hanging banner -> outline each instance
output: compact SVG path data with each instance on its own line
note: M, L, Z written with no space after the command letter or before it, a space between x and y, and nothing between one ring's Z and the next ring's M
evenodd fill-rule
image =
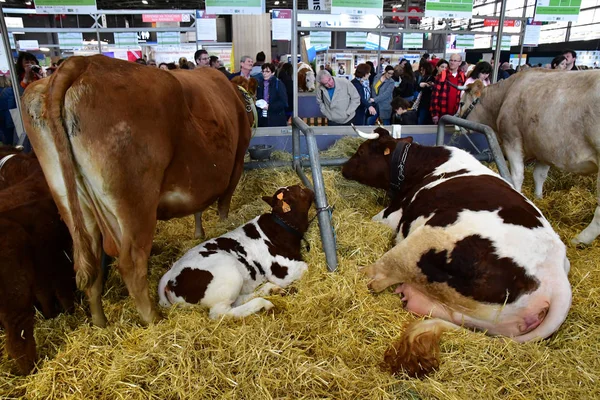
M331 32L310 32L310 47L314 47L315 51L327 50L331 45Z
M60 49L79 49L83 48L83 33L74 33L70 32L68 33L58 33L58 40Z
M367 36L367 32L346 32L346 46L349 47L357 47L364 48L366 45Z
M331 13L336 14L365 15L372 15L383 16L383 0L331 0Z
M196 10L196 41L217 41L216 15L207 14L205 10Z
M223 15L227 14L230 15L255 14L261 14L265 13L265 0L205 0L205 9L208 14Z
M142 21L147 23L164 22L182 22L183 18L182 19L182 14L142 14Z
M372 33L368 33L366 42L365 49L370 50L378 50L378 48L381 50L387 50L389 46L390 38L390 37L385 36L381 36L381 47L379 47L379 35L374 34Z
M330 0L308 0L308 9L311 10L317 10L330 11L331 9L331 5L332 1Z
M181 43L181 37L180 32L157 32L157 44L160 45L177 45Z
M510 50L511 44L511 36L507 36L503 35L502 37L501 44L501 50ZM495 48L496 42L496 38L495 36L492 40L493 45L491 46Z
M541 32L542 22L533 21L533 18L528 18L523 41L523 45L527 47L537 47L539 43L540 39Z
M533 20L538 21L577 21L580 10L581 2L583 0L536 0L535 16Z
M473 9L473 0L426 0L425 9L425 17L451 18L471 18Z
M11 56L11 60L9 60L10 54L7 54L4 48L3 37L4 36L0 35L0 74L5 75L9 73L10 69L10 65L12 62L12 58Z
M97 12L96 0L35 0L35 5L36 13L41 14L88 14Z
M292 35L292 10L286 9L281 10L272 10L271 17L272 15L272 40L278 40L291 41Z
M37 40L18 40L17 42L18 48L20 51L29 50L39 50L39 44Z
M503 26L506 27L520 27L521 25L521 21L519 20L505 20ZM484 26L487 27L495 27L499 26L499 20L493 19L484 19Z
M114 39L116 47L134 47L138 46L138 37L136 32L124 32L120 33L114 33Z
M402 45L404 49L411 48L423 48L423 34L421 33L403 33L402 36Z
M456 48L459 49L471 49L475 48L475 35L457 35L456 38Z

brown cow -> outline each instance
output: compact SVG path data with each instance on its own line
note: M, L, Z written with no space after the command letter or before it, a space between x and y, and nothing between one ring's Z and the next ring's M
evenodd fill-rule
M517 74L496 84L484 88L479 80L469 86L462 97L460 115L464 118L488 125L495 131L510 165L511 177L516 189L520 192L524 177L524 159L536 159L536 165L533 173L536 197L541 198L543 185L551 166L573 173L584 174L598 174L600 159L600 71L580 71L564 73L536 68ZM572 242L590 244L600 233L600 174L596 188L599 199L592 221Z
M251 137L250 123L242 96L220 71L211 68L165 71L98 55L89 57L69 57L49 79L38 81L29 86L23 97L25 126L45 174L53 195L73 237L77 286L87 290L94 325L105 326L106 321L101 302L102 274L99 265L101 249L111 256L119 256L119 270L144 321L149 322L160 318L155 306L148 295L147 264L157 219L181 217L204 210L217 200L220 218L226 218L233 193L243 171L243 159Z
M302 62L298 64L298 87L300 91L305 92L314 92L315 88L315 73L310 65Z

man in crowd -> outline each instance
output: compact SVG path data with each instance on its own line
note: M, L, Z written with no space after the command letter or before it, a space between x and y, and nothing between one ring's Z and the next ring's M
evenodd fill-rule
M259 76L262 77L262 66L265 62L266 58L266 54L262 51L260 51L256 56L256 61L253 65L252 69L250 73L250 76L256 78L254 79L258 79Z
M464 85L466 79L464 73L458 69L462 61L461 55L457 54L452 54L449 61L449 67L445 70L438 74L432 90L431 104L430 109L433 123L437 124L440 118L445 114L453 115L457 112L459 105L461 92L458 87Z
M577 56L576 52L574 50L568 49L564 51L562 55L566 58L567 64L566 71L576 70L580 70L579 69L575 64Z
M230 75L230 80L237 76L242 76L248 79L251 77L251 71L253 67L253 59L249 56L242 56L240 60L240 71Z
M208 67L210 58L208 53L205 49L201 49L196 51L194 55L194 59L198 67Z
M349 125L355 115L356 110L360 104L360 97L356 89L349 79L333 77L327 70L320 70L317 75L317 80L320 84L318 89L317 100L321 113L328 119L328 126Z

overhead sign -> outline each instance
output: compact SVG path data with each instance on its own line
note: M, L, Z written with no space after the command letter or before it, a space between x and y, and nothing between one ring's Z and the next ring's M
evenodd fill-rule
M308 0L308 9L311 10L320 10L329 11L331 10L331 6L332 0Z
M17 41L18 49L21 50L39 50L39 44L37 40L19 40Z
M196 10L196 41L217 41L216 15L207 14L204 10Z
M97 11L96 0L35 0L35 5L36 13L41 14L83 14L96 13Z
M519 20L505 20L503 24L504 27L520 27L521 25L521 21ZM484 19L484 26L489 27L495 27L499 26L499 20L495 19Z
M367 32L346 32L346 46L349 47L355 47L364 48L366 45L367 36Z
M84 47L83 40L83 33L66 32L68 33L58 33L58 40L60 49L79 49Z
M363 15L375 15L379 16L383 15L383 0L331 0L331 13L338 14Z
M181 43L181 36L180 32L157 32L157 44L160 45L177 45Z
M582 0L537 0L536 3L535 14L534 21L577 21Z
M470 49L475 48L475 35L456 35L456 48L461 49Z
M129 47L138 46L138 36L136 32L124 32L120 33L114 33L114 39L116 47Z
M227 14L230 15L255 14L261 14L265 13L265 0L205 0L205 9L208 14L223 15Z
M511 44L511 36L507 36L503 35L502 37L501 44L501 50L510 50ZM496 38L495 36L492 40L492 47L495 48L496 42Z
M5 20L7 28L22 28L24 27L23 23L23 19L19 17L4 17Z
M404 49L411 48L422 48L423 46L423 34L421 33L403 33L402 36L402 45Z
M530 47L537 47L539 44L541 32L542 22L533 21L533 18L528 18L523 40L523 46Z
M381 50L387 50L389 46L390 37L385 36L381 36L381 46L379 46L379 42L380 36L372 33L368 33L366 42L365 49L370 50L377 50L378 48Z
M150 38L150 32L148 31L141 31L136 33L138 42L145 42L149 40Z
M142 14L142 21L147 23L164 22L182 22L182 14Z
M310 47L314 47L315 51L327 50L331 45L331 32L310 32Z
M426 0L425 9L425 17L450 18L471 18L473 9L473 0Z
M291 41L292 35L292 10L286 9L281 10L272 10L271 17L272 15L272 40L280 40Z

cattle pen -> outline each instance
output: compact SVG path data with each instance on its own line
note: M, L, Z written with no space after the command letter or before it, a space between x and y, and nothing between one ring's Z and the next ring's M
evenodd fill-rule
M380 367L383 352L401 333L401 326L415 317L402 310L401 299L390 290L378 295L369 294L359 268L377 260L390 246L394 232L370 219L385 206L385 193L344 179L336 166L322 168L328 202L334 209L331 221L337 235L338 272L329 274L316 223L307 232L311 250L303 254L310 270L285 296L269 296L276 309L240 320L210 320L205 309L176 307L164 313L165 319L145 328L115 268L107 281L104 299L109 325L105 330L89 325L85 300L78 301L74 314L46 320L37 315L35 336L40 354L36 372L26 378L10 375L11 365L4 354L0 363L0 398L15 399L75 398L80 399L211 399L328 398L393 399L468 399L598 398L600 334L598 298L600 249L597 243L584 248L568 245L574 296L573 305L566 322L552 338L544 342L522 344L465 330L447 333L442 337L440 370L422 381L402 375L392 376ZM536 202L566 244L588 219L595 202L593 179L551 171L546 198ZM279 187L299 183L295 171L285 168L246 171L234 196L229 220L219 221L214 207L206 211L206 236L215 237L238 226L267 209L259 198ZM150 261L149 280L154 294L160 276L188 249L200 242L193 238L193 217L159 223ZM346 158L355 151L361 139L345 138L320 156L324 159ZM277 151L274 158L291 163L291 156ZM528 178L525 193L530 198L532 183ZM0 346L4 346L4 335L0 332Z

